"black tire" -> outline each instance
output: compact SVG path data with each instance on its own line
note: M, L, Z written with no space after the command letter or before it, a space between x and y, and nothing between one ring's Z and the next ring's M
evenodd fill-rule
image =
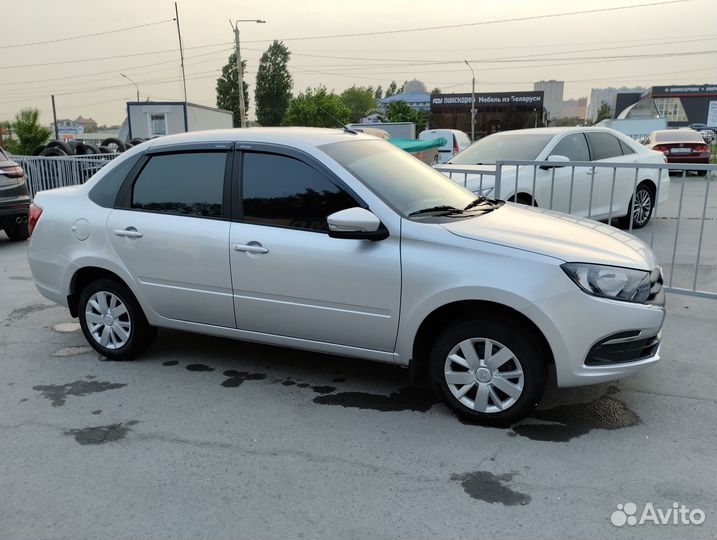
M637 209L633 209L633 197L631 197L628 206L628 213L624 216L620 218L618 222L620 227L624 229L629 229L630 225L630 219L631 211L639 215L633 218L632 229L638 229L642 228L648 224L655 208L655 191L654 186L650 183L645 181L638 185L635 192L635 198L639 201L649 200L649 209L645 215L644 208L642 213Z
M86 154L84 155L99 155L101 152L98 146L92 143L84 143L84 145L86 149Z
M112 153L110 149L107 146L101 145L99 146L98 146L100 153L105 154L107 154Z
M152 343L158 330L149 324L137 300L126 285L110 279L99 279L92 282L83 289L80 295L78 309L80 323L82 331L89 344L99 353L110 360L131 360L147 349ZM113 348L110 342L107 347L96 340L88 326L87 313L88 305L94 294L110 294L118 299L126 308L126 313L115 317L117 321L125 324L129 321L129 332L125 342L120 346ZM100 323L100 327L105 327L104 323Z
M700 170L702 171L695 171L695 174L698 176L706 176L708 171L704 170Z
M34 156L39 156L41 153L46 147L47 146L43 144L37 146L31 151L31 155Z
M61 149L64 153L64 155L74 155L74 150L71 145L64 141L53 140L47 143L46 148L57 148Z
M11 225L6 225L4 228L5 232L10 240L15 242L24 241L29 238L29 231L27 222L18 224L14 223Z
M87 147L85 143L81 141L78 141L71 145L73 147L75 155L81 156L83 155L87 155L88 152Z
M132 143L127 142L126 144L125 142L125 150L128 150L134 146Z
M135 146L144 142L145 142L145 139L137 137L132 139L128 142L134 146Z
M40 152L39 156L52 157L59 157L65 156L69 155L59 147L48 147Z
M523 419L536 407L542 397L547 377L547 366L531 333L511 319L494 318L489 320L465 319L447 326L438 335L430 354L431 377L436 390L450 409L466 421L492 426L506 426ZM452 393L446 380L446 365L452 350L467 340L476 340L476 351L479 357L486 352L486 340L491 340L493 355L504 349L513 354L508 361L492 370L482 366L473 373L467 368L463 368L454 362L450 364L450 371L463 369L474 377L471 387L460 399ZM492 374L499 372L515 373L522 367L522 390L517 397L512 397L492 385L499 377ZM460 400L477 401L479 388L487 393L490 386L493 394L486 398L486 411L477 411ZM478 382L482 370L488 370L488 382ZM520 377L505 377L514 386L520 386ZM502 411L493 399L494 394L507 407ZM453 385L458 392L458 385Z
M120 140L116 138L110 138L104 139L101 143L101 145L109 148L112 152L123 152L127 149L125 143ZM115 146L116 150L111 147Z

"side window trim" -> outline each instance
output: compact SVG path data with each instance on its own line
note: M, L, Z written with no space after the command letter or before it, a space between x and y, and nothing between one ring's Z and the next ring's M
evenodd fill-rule
M144 154L138 161L127 176L118 192L114 208L146 213L159 213L151 210L133 208L132 203L133 188L142 171L152 157L192 153L225 153L225 167L223 183L222 206L222 217L216 217L193 215L175 214L160 212L169 215L177 215L202 219L229 220L231 216L232 206L232 175L234 158L233 145L227 149L206 147L172 148L165 151Z
M619 157L623 155L622 151L622 147L620 143L619 139L610 133L604 132L594 132L597 133L604 134L610 137L616 141L620 150L620 154L606 158L602 158L599 160L606 159L611 159L615 157ZM595 153L589 134L586 134L586 137L591 157L591 161L600 161L595 157Z

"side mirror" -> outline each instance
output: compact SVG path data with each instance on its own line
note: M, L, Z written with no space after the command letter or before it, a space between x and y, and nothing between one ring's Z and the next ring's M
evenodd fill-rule
M546 170L553 168L558 168L563 166L557 163L566 163L571 161L568 157L561 155L550 155L547 157L547 161L556 163L556 165L544 165L540 166L541 169Z
M382 224L378 218L370 211L359 207L355 207L336 212L330 215L327 219L330 237L344 239L383 240L389 236L388 231Z

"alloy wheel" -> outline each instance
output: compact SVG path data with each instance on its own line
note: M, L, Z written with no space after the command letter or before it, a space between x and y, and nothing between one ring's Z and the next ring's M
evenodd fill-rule
M127 307L121 299L113 293L105 291L98 291L90 297L85 307L85 319L90 334L95 341L106 349L115 350L120 348L127 344L132 332L132 322Z
M471 338L458 343L449 353L444 363L444 376L447 387L454 397L467 408L483 413L496 413L506 410L515 404L523 393L524 383L523 367L514 353L500 342L486 338Z
M647 188L642 188L635 193L633 212L633 225L642 226L648 221L651 214L652 206L652 197Z

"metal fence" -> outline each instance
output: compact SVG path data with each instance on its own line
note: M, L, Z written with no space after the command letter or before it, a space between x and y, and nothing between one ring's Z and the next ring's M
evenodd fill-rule
M521 202L613 224L616 218L620 218L623 227L651 246L664 272L667 291L717 300L716 246L717 220L717 193L713 186L717 173L717 165L691 164L526 161L506 161L498 161L495 168L481 170L442 165L434 167L454 181L482 195ZM635 194L646 178L652 180L655 204L647 224L638 229L635 225L640 209ZM578 192L583 195L583 205L576 205ZM556 173L562 181L556 183Z
M40 191L66 186L82 184L106 164L120 154L103 154L87 156L69 156L55 157L33 156L13 156L12 158L24 169L28 187L31 196Z

